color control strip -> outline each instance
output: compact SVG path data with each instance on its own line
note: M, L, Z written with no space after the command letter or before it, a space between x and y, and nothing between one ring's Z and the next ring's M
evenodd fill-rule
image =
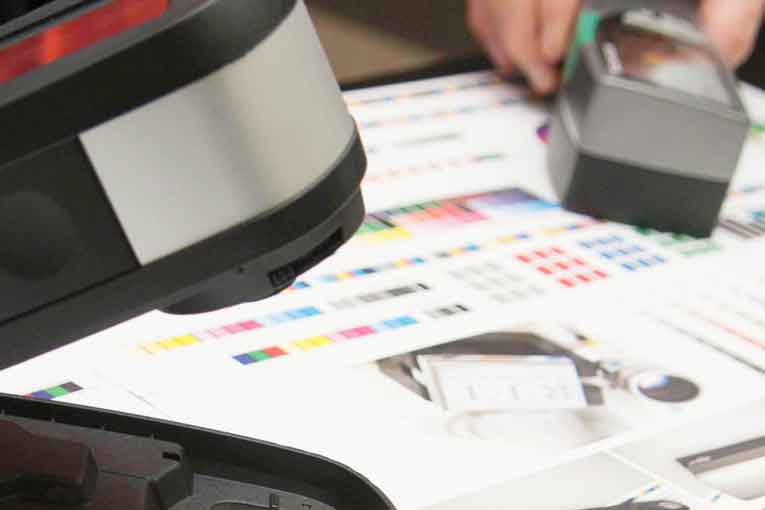
M148 343L140 344L139 348L148 354L156 355L195 345L211 340L215 340L278 325L314 317L322 315L322 311L316 307L310 306L278 313L274 313L253 319L230 324L185 335Z
M419 99L438 96L451 93L461 92L485 88L494 85L503 85L506 83L496 75L492 74L485 77L459 84L449 84L442 86L413 91L408 91L398 94L391 94L362 99L350 100L346 102L349 108L379 104L388 104L406 100Z
M523 263L532 267L545 276L556 279L559 284L569 288L591 283L608 278L608 274L601 269L592 266L586 261L578 257L570 255L564 250L558 247L550 247L516 255L516 259Z
M456 305L446 306L426 311L425 314L429 317L436 320L441 319L452 317L456 315L467 313L471 310L464 305L458 304Z
M744 366L761 374L765 374L765 368L754 363L746 357L740 355L731 351L716 343L683 327L657 315L647 315L648 318L670 330L682 335L689 339L694 341Z
M647 249L640 245L630 242L620 235L611 235L580 242L579 244L587 250L595 252L602 258L619 265L622 269L632 272L650 268L668 263L667 259L661 256L650 253Z
M427 202L378 212L369 215L355 236L367 242L377 243L395 240L408 239L420 234L440 233L470 224L527 213L535 213L543 211L560 209L558 205L541 199L519 189L508 189L498 191L464 196L445 200Z
M506 160L506 155L499 153L485 153L459 158L454 158L441 161L437 161L400 168L392 168L372 173L368 173L364 180L364 184L378 184L393 181L397 181L403 178L410 178L430 174L457 170L461 170L467 168L474 168L479 165Z
M497 101L493 101L488 103L461 107L456 109L442 110L424 113L415 113L387 119L375 120L360 122L359 126L361 130L371 129L401 125L412 124L430 120L441 120L453 117L469 115L500 109L522 102L526 96L511 96Z
M502 236L481 244L470 243L449 249L436 252L429 256L422 256L406 258L373 266L369 266L336 273L327 274L311 278L297 281L288 291L308 289L316 285L336 283L406 268L428 264L434 262L486 251L495 248L542 237L556 237L564 234L581 230L600 224L597 220L587 219L581 222L564 225L559 227L546 227L531 233L519 233Z
M359 326L330 333L311 337L234 356L233 359L243 365L249 365L287 356L311 351L332 345L336 345L412 326L420 323L414 317L406 315L383 321L377 324Z
M250 365L270 360L313 351L327 347L346 343L375 336L387 332L399 330L420 324L418 320L410 315L404 315L372 325L365 325L325 334L241 354L232 358L242 365ZM452 317L470 312L469 308L460 304L456 304L425 311L424 314L430 318L438 320Z
M83 388L75 383L70 382L28 394L27 397L43 400L54 400L83 390Z
M345 310L380 302L423 293L429 291L430 287L422 283L418 283L413 285L402 286L378 292L369 293L355 297L335 301L330 304L338 309Z
M682 311L712 328L721 331L726 334L737 339L750 346L760 349L765 349L765 339L758 336L751 335L744 331L722 320L711 317L707 314L700 310L696 310L686 306L678 306L678 309Z

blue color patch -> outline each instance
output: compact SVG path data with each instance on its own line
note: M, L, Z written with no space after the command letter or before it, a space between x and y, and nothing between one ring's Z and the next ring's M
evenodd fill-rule
M243 365L248 365L252 364L256 362L256 360L252 358L249 354L240 354L242 355L234 356L234 359Z
M54 398L52 395L45 391L38 391L31 394L29 395L32 397L37 399L48 400L53 400Z
M240 354L242 355L234 356L234 359L243 365L248 365L252 364L256 362L256 360L252 358L249 354Z

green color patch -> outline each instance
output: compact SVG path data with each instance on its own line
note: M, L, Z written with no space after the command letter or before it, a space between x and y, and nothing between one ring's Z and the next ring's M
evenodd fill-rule
M271 356L266 353L262 351L257 351L249 353L249 355L253 360L258 361L263 361L271 359Z
M46 390L46 392L50 394L52 397L57 398L65 396L69 394L70 392L64 388L59 386L58 386Z
M597 29L602 19L600 14L590 9L582 10L578 19L574 40L572 42L564 69L564 81L567 82L571 79L579 63L582 48L587 45L595 42L597 33Z

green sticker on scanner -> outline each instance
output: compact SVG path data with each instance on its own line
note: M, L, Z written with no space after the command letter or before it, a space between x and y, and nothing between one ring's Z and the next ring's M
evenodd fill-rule
M575 36L570 48L569 53L564 70L564 81L568 81L573 76L579 61L581 49L588 44L595 42L598 27L601 20L601 15L594 11L589 9L584 9L580 14L577 24Z

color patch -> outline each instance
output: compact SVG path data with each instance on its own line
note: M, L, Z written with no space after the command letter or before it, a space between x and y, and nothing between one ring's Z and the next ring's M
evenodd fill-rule
M661 247L684 257L693 257L719 251L722 247L711 239L698 239L684 234L666 233L647 228L638 227L634 230L642 236Z
M536 130L537 135L541 142L547 144L549 140L550 129L551 127L550 121L547 121Z
M458 304L434 309L425 312L426 315L434 319L440 319L447 318L467 313L471 310L463 305Z
M631 242L620 235L614 234L591 239L579 242L579 245L587 250L598 254L598 256L618 266L624 271L633 272L655 267L666 264L668 261L665 257L656 254L639 244Z
M588 284L608 278L608 274L603 270L593 266L583 259L572 255L558 247L548 247L530 252L517 254L516 259L523 264L531 267L544 276L555 280L563 287L570 288Z
M356 297L339 300L331 304L337 309L350 309L371 304L395 299L422 293L427 292L431 289L427 285L419 283L414 285L402 286L378 292L364 294Z
M83 390L83 388L75 383L71 382L67 382L58 386L51 387L46 389L33 392L25 396L32 398L44 400L54 400Z
M447 273L462 285L467 286L476 291L485 295L497 303L506 304L524 301L545 294L545 290L541 286L516 272L511 271L499 261L491 261L479 264L469 265L451 270Z
M316 307L309 306L272 314L254 319L250 319L213 328L204 331L137 345L139 349L150 355L157 355L219 339L239 335L264 328L271 327L322 315L322 311Z
M304 352L310 352L349 341L355 341L359 339L377 335L383 332L412 326L419 323L413 316L402 316L383 321L377 324L359 326L299 340L291 341L279 346L274 346L248 353L233 356L232 359L243 365L249 365L280 357L285 357Z

